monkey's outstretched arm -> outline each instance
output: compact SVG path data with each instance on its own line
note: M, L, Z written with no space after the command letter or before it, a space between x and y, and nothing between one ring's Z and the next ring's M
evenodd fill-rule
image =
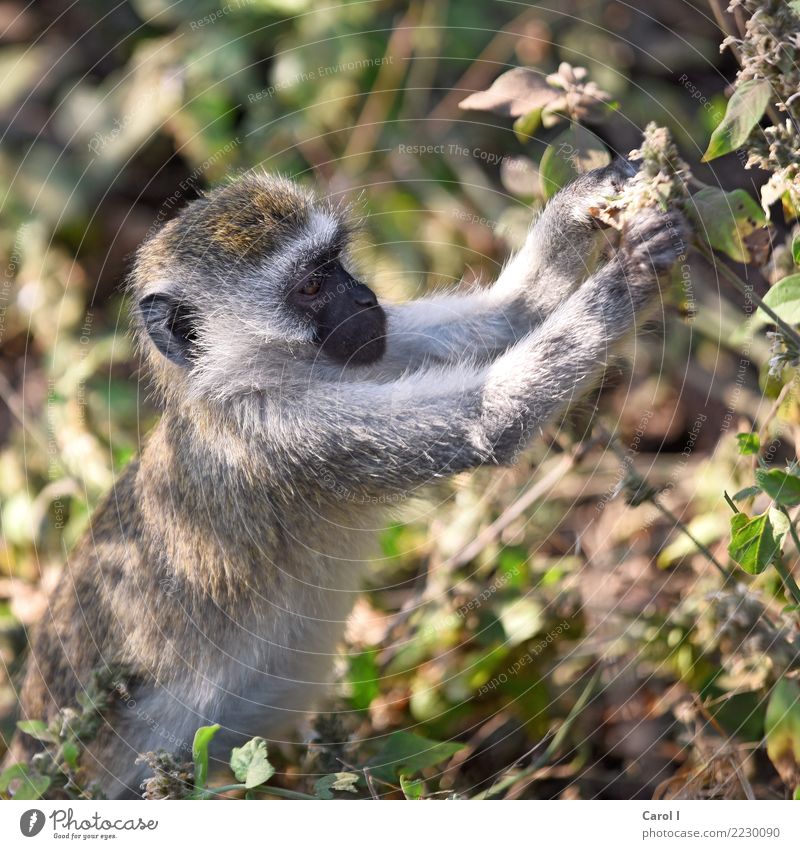
M425 297L400 305L387 307L390 327L383 367L403 369L425 362L457 362L468 356L474 361L489 362L532 331L568 297L592 271L596 262L598 228L588 209L620 190L624 182L633 172L627 161L619 160L607 167L589 172L562 189L547 205L530 230L523 248L510 260L493 286L470 294L448 294Z
M525 294L528 308L544 316L548 315L594 271L598 254L600 226L590 213L591 208L602 205L603 201L620 192L626 180L633 176L635 169L625 159L617 159L608 166L590 171L570 183L557 193L534 222L524 246L505 268L494 287L500 292L522 290Z
M626 336L658 291L657 272L668 268L682 251L683 225L656 212L642 217L624 249L574 293L533 332L490 365L424 369L392 382L321 383L309 387L305 402L294 402L282 425L291 432L287 441L306 471L313 468L321 485L350 498L385 492L403 492L436 479L486 463L510 464L539 429L585 390L598 375L616 343Z

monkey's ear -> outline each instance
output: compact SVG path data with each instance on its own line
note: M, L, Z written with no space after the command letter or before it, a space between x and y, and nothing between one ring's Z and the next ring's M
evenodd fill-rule
M167 359L183 367L191 365L197 336L195 323L191 310L187 305L177 302L170 296L160 293L144 296L139 302L139 308L145 328L156 347Z

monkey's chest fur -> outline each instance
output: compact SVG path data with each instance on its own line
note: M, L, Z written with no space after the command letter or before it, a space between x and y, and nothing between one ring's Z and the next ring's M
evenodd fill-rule
M361 582L364 567L373 550L378 507L364 506L354 527L352 510L328 509L309 509L310 493L285 491L276 496L270 480L249 487L218 466L201 487L188 475L176 483L175 463L163 467L162 436L157 431L140 462L128 467L95 517L90 532L70 557L63 580L52 603L53 618L41 627L23 696L23 709L32 717L74 704L77 695L103 663L125 670L122 692L107 716L108 724L92 746L93 755L112 776L98 774L108 796L131 795L147 770L134 764L137 753L164 748L189 761L194 732L200 725L221 724L211 755L225 762L232 747L255 735L286 740L305 714L319 706L329 683L338 645ZM298 523L298 515L314 517Z

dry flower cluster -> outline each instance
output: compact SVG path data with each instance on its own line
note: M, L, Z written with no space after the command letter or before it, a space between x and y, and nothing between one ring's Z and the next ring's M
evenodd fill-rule
M755 166L771 172L772 176L762 190L762 198L765 208L781 198L788 202L795 213L800 211L800 84L800 17L790 3L780 0L732 0L729 11L741 8L749 12L743 37L728 36L722 43L722 49L729 47L735 50L741 64L736 84L752 80L765 80L769 82L777 113L773 124L764 128L756 126L745 143L749 154L747 168Z

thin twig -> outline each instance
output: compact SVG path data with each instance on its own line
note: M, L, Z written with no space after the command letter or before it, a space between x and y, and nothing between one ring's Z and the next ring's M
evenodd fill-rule
M578 445L574 452L566 456L542 478L534 483L503 511L497 519L485 528L469 543L460 551L444 562L442 566L449 569L457 569L475 559L486 547L499 538L506 529L536 501L549 493L562 477L582 460L593 441L589 441Z
M729 761L733 767L742 788L748 799L756 799L753 790L742 769L741 760L737 746L721 726L716 718L708 708L711 702L704 702L697 694L693 694L692 698L696 707L724 741L729 753Z
M543 753L530 765L520 772L509 776L493 785L485 791L476 795L473 799L487 799L497 795L525 778L532 778L552 757L560 748L576 721L595 694L596 687L601 678L601 671L599 668L594 674Z
M284 798L299 800L319 800L319 797L274 786L264 785L248 788L242 783L237 783L213 788L206 788L202 790L203 797L219 795L229 792L244 790L255 793L277 796Z
M684 522L658 500L658 495L654 491L643 499L657 508L660 513L672 523L674 527L681 531L723 576L727 580L733 580L733 575L715 556L706 545L697 539ZM639 491L645 491L648 482L633 469L630 457L619 444L617 439L602 427L597 430L604 432L608 446L620 459L626 470L640 482Z
M768 428L786 399L787 395L792 391L797 380L797 374L791 380L784 385L772 405L758 431L759 445L759 450L754 456L753 461L754 467L757 467L760 455L760 449L765 442L768 435Z
M800 605L800 589L791 573L781 560L779 556L773 562L776 569L781 577L788 592L793 598L795 603ZM800 553L800 538L794 523L786 507L782 506L777 507L785 517L789 523L789 531L795 545L796 550Z
M26 416L23 402L21 397L4 374L0 371L0 398L23 429L39 446L43 451L48 452L48 438L46 433L42 433L31 421L31 416ZM64 468L60 455L56 455L55 460Z
M697 539L685 523L655 498L649 500L669 521L673 522L675 527L679 529L718 570L726 580L734 580L734 576L713 554L708 547Z
M784 334L792 339L800 349L800 334L782 319L753 291L753 287L746 283L723 262L717 262L711 249L702 244L697 243L695 247L712 265L715 269L719 270L726 279L733 284L735 288L767 314L772 321L779 327Z
M719 28L725 37L733 35L731 24L733 20L732 18L719 0L709 0L709 5ZM731 51L736 59L737 63L741 64L741 55L736 45L730 45Z

